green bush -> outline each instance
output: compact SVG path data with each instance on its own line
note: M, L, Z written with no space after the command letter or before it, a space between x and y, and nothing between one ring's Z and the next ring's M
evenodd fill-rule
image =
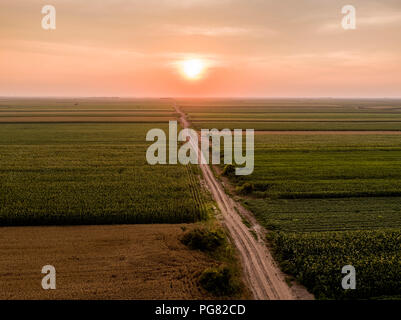
M254 190L254 185L252 183L246 182L241 186L237 187L237 192L244 195L251 194Z
M231 164L226 164L224 168L222 174L224 176L230 177L235 176L235 166Z
M209 230L205 228L196 228L186 233L182 238L181 242L189 247L190 249L203 251L206 252L212 252L223 245L225 242L225 237L223 232L219 230Z
M205 270L201 275L199 280L202 287L206 290L217 296L231 296L239 292L240 288L238 284L235 280L235 276L232 270L226 266L222 266L218 268L210 268Z

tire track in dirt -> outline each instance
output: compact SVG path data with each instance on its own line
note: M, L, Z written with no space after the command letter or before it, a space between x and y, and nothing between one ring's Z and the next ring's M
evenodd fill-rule
M255 299L262 300L270 299L275 300L306 299L314 298L304 289L297 286L296 290L289 287L285 281L285 275L279 270L266 246L264 242L256 240L247 227L243 223L240 215L235 211L243 212L245 209L226 194L224 189L207 164L199 164L205 180L222 214L223 219L223 223L229 232L233 242L239 252L245 275L247 281ZM185 128L189 128L190 124L186 117L185 113L181 111L178 105L174 102L174 107L179 117L181 125ZM259 231L259 238L262 240L265 234L263 228L258 225L254 225L254 229ZM190 140L191 145L194 149L198 149L200 155L202 158L200 147ZM254 218L253 223L255 224Z

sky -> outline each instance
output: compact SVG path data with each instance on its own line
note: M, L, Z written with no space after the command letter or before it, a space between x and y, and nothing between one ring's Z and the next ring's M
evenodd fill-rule
M61 96L184 97L401 97L401 0L150 0L0 0L0 96ZM343 15L340 11L344 5L353 5L356 9L356 30L344 30L341 25ZM56 30L43 30L41 23L43 16L41 10L44 5L53 5L56 9ZM189 79L183 71L183 63L195 58L205 67L196 79Z

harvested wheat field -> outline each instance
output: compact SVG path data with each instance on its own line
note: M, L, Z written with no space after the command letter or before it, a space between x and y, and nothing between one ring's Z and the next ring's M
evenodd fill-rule
M0 299L207 299L212 297L197 285L197 278L200 272L216 262L201 252L187 249L179 240L184 228L190 229L193 225L173 225L78 226L70 227L7 227L1 229L0 238L2 245L0 249ZM41 286L42 277L41 268L48 263L56 268L56 290L44 290Z

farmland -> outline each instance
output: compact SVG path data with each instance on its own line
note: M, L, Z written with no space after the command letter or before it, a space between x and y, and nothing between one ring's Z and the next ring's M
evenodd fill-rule
M197 181L196 167L171 166L165 167L147 165L145 157L146 149L145 137L148 130L155 127L165 127L169 119L173 119L172 110L162 111L171 115L162 123L146 123L141 112L134 122L114 125L115 118L105 111L106 107L94 109L90 103L79 108L87 110L88 116L82 115L75 105L53 107L47 106L31 107L16 105L12 115L14 120L20 118L30 123L7 123L0 126L0 158L1 164L0 183L0 221L1 225L70 224L165 223L193 222L206 218ZM151 106L147 106L148 120L157 118L161 111L160 106L154 111ZM10 112L4 112L12 107L1 107L0 118L8 118ZM90 123L98 121L97 112L103 113L100 123ZM64 115L68 113L70 121L66 124ZM124 103L116 108L127 108ZM133 117L127 117L125 122L130 122ZM40 110L47 109L45 116ZM41 115L32 117L35 112Z
M0 99L0 123L102 123L165 123L175 118L173 110L167 102L151 100L139 100L101 99L85 99L81 100L73 99L37 99L31 100L27 99L9 100L4 100Z
M255 142L255 170L251 176L228 176L235 192L241 197L244 204L268 230L269 242L284 271L292 275L309 289L318 298L333 299L400 297L400 287L401 261L399 253L401 234L401 137L401 101L389 100L293 100L206 101L182 101L183 108L196 128L242 128L256 129ZM357 269L357 289L346 291L341 288L341 268L349 263ZM250 186L246 195L242 190L244 185Z
M148 144L145 139L147 131L156 127L166 130L169 119L174 119L172 109L168 109L162 102L154 107L150 102L143 102L138 110L135 106L128 107L125 103L104 104L95 109L92 101L81 102L77 107L76 102L65 102L59 106L53 100L33 108L18 101L12 106L0 106L0 118L24 119L18 123L3 123L0 127L0 225L110 224L133 223L175 223L200 221L207 216L199 183L199 174L196 167L184 166L152 166L147 164L145 156ZM126 123L115 124L114 109L124 109L125 114L140 114L124 118ZM168 114L163 123L149 122L162 114ZM143 118L144 109L148 113L146 122ZM102 116L100 123L92 123L97 122L99 112ZM70 121L65 122L65 114L69 114ZM137 119L131 124L132 117ZM87 115L82 115L84 109Z
M151 142L145 140L149 129L158 128L168 132L168 121L178 119L170 101L162 99L92 99L0 99L0 223L2 239L1 253L8 258L0 262L1 283L0 298L5 299L173 299L209 299L216 294L234 297L249 297L246 288L242 285L241 270L231 244L226 242L218 252L204 253L185 247L180 240L186 231L198 227L205 229L222 230L220 225L213 218L211 197L201 183L201 175L198 167L191 165L149 165L146 159L146 151ZM37 290L38 269L51 262L61 273L56 294ZM208 283L210 290L204 288L199 281L200 276L208 270L229 270L230 276L224 279L235 284L236 291L223 292L213 283ZM22 279L20 273L27 275Z
M1 229L0 238L1 242L0 251L1 256L0 265L1 280L0 285L0 299L151 299L213 299L212 295L201 288L197 280L199 274L205 269L218 264L215 260L201 252L187 249L179 240L184 228L193 228L190 224L158 224L154 225L125 225L24 227L9 227ZM50 261L57 269L57 290L40 290L41 268Z
M267 240L282 269L308 288L319 299L400 298L401 267L399 251L401 235L401 103L393 100L248 100L192 100L179 100L180 108L187 114L194 128L252 128L257 130L255 137L255 170L251 176L227 176L232 191L268 231ZM187 255L192 262L199 258L200 264L181 276L184 281L190 281L188 288L175 278L169 280L184 291L173 296L165 282L164 295L153 291L138 279L124 284L131 288L149 288L137 297L211 297L198 287L199 275L207 264L215 265L215 274L227 263L237 268L233 256L225 257L225 262L207 255L196 256L177 244L180 224L197 222L209 225L212 205L200 182L200 170L195 166L169 165L149 165L145 159L146 149L151 144L144 139L149 129L158 128L168 131L168 120L177 119L177 115L169 100L79 99L72 100L42 99L27 100L16 99L8 101L0 99L0 225L11 234L27 231L27 237L4 249L12 252L21 247L28 253L27 242L29 237L43 231L43 236L38 239L38 247L60 232L59 246L71 230L80 240L88 230L101 243L113 244L120 229L134 234L128 236L131 249L139 245L141 231L156 241L152 252L160 252L162 247L174 253L179 248L180 256L176 258L178 270L183 263L180 257ZM348 264L355 266L357 273L357 290L346 291L341 288L341 268ZM82 297L95 297L96 288L103 288L103 297L121 297L118 292L99 283L88 287ZM149 276L160 261L149 269L146 261L154 256L139 252L133 259ZM159 232L151 232L148 226L117 226L65 227L65 225L107 225L112 224L153 224ZM60 297L68 297L81 289L78 285L60 293ZM82 250L84 262L96 258L87 247ZM111 268L93 271L114 278ZM26 263L20 272L29 272L35 267ZM118 264L124 274L131 269L122 262ZM16 279L7 276L5 280L10 287ZM25 297L43 298L29 291ZM72 247L65 246L65 250L75 257ZM22 297L18 290L10 293L13 297ZM158 240L169 238L168 244ZM110 255L113 266L116 256ZM221 173L222 166L215 171Z
M253 129L257 131L300 131L304 130L323 131L325 130L330 131L340 130L349 131L398 131L401 126L401 122L388 121L384 122L349 121L279 121L275 122L267 121L242 121L244 122L234 121L230 122L224 121L219 122L213 121L202 121L193 121L194 126L199 129L209 129L216 128L220 130L227 128L232 130L240 128L243 129Z
M300 233L277 233L272 235L271 241L277 252L277 256L282 262L282 267L287 273L295 274L300 281L314 292L317 298L344 299L366 299L401 298L399 285L401 281L401 255L399 249L401 245L401 230L384 229L373 231L322 232ZM357 271L357 285L356 290L343 290L340 285L342 277L341 270L344 265L353 265Z
M245 129L249 128L259 131L298 131L302 130L321 131L341 130L350 131L399 131L401 127L401 108L398 101L390 100L366 100L302 99L279 99L275 100L251 100L247 101L213 100L183 101L184 107L195 128L202 128L233 129L238 128Z
M151 166L146 163L146 142L144 138L148 129L155 128L155 124L137 126L130 124L116 126L108 124L92 124L88 125L76 124L31 124L27 125L15 124L8 124L0 127L0 160L2 164L0 176L0 201L2 205L0 209L0 224L5 225L67 224L164 223L194 222L205 218L205 213L200 192L196 167L172 166Z
M267 134L255 135L255 175L238 177L236 183L253 182L256 193L263 197L264 195L274 198L341 198L371 196L401 196L401 173L398 169L401 165L401 140L399 135L352 135L305 135L301 134L293 135Z

